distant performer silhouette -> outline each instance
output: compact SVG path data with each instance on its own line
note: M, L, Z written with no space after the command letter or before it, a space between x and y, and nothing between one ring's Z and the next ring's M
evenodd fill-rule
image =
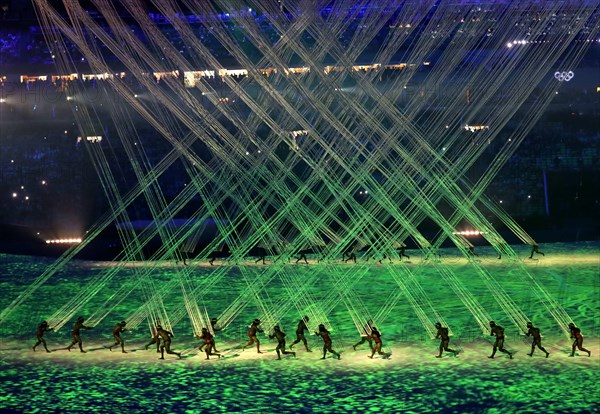
M541 250L540 252L539 247L537 244L533 244L532 247L531 253L529 257L529 259L532 259L534 254L539 254L543 256L545 256L545 255Z
M473 246L469 246L467 250L467 257L471 259L475 259L474 258L479 256L475 251L475 247Z
M355 263L356 263L356 255L354 246L353 246L349 248L342 253L342 260L343 262L347 262L351 260Z
M297 264L301 261L303 260L305 264L308 264L306 252L306 250L303 250L297 253L298 255L297 259L295 263Z
M399 247L398 252L400 261L402 261L402 257L404 257L410 260L410 256L409 256L405 253L407 246L405 245L403 245Z
M254 263L257 264L261 260L263 265L267 263L265 262L266 256L266 249L262 248L264 247L260 247L258 248L259 252L258 257L255 261Z

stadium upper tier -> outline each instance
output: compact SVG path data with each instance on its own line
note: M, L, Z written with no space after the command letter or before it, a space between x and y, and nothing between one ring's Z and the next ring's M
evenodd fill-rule
M440 43L440 39L452 40L457 32L464 36L487 38L496 35L495 21L499 12L508 2L489 1L485 2L457 2L452 14L445 13L441 16L422 4L423 13L430 14L424 18L417 13L406 16L396 9L380 8L380 16L385 23L376 26L377 33L353 63L359 65L371 65L375 63L373 59L395 32L405 32L406 40L398 46L397 53L386 63L403 62L416 39L428 36ZM258 30L263 39L272 47L285 35L273 22L276 16L248 8L244 10L232 10L209 16L182 14L175 16L166 16L158 12L148 12L146 23L155 26L179 54L193 66L203 68L207 66L195 53L187 38L173 25L175 19L190 26L196 38L226 67L238 69L242 66L215 35L219 30L232 34L238 44L243 46L249 58L257 62L263 57L262 51L254 46L241 19L251 19L254 23L253 31ZM57 54L65 54L80 71L90 71L85 56L74 42L67 38L62 45L47 45L45 35L51 28L32 21L26 22L0 19L0 73L13 73L26 67L34 71L49 71L44 66L54 65ZM592 7L592 3L580 2L561 2L560 13L554 14L540 11L554 2L519 2L510 6L522 8L523 12L515 22L515 34L514 45L535 44L546 42L555 31L577 30L574 41L589 41L589 33L598 31L596 14L582 29L571 27L573 14L581 7ZM344 49L361 34L361 30L374 29L363 20L364 13L351 8L334 10L330 8L319 11L324 23L334 26L339 19L352 19L346 30L340 33L337 40ZM148 32L142 23L118 8L119 24L126 25L139 41L145 44L151 43ZM118 58L94 32L85 30L84 34L95 40L95 47L100 49L105 60L119 70L124 67ZM113 23L96 10L91 9L86 11L106 34L114 36ZM298 34L303 45L309 49L317 42L308 29ZM304 63L299 55L289 57L289 66L301 67ZM299 20L305 11L297 11L293 14L280 12L291 21ZM340 64L330 55L323 57L323 66ZM166 59L159 50L155 52L159 58Z

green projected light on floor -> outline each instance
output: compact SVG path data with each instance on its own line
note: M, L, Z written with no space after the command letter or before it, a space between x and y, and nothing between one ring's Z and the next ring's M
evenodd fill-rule
M280 361L276 359L276 341L259 334L263 354L257 354L253 347L243 351L249 324L261 310L253 303L243 308L226 329L216 332L216 343L224 358L207 360L196 348L202 341L193 337L194 323L186 317L175 324L172 348L183 353L182 360L168 354L162 362L154 347L143 349L151 337L144 324L123 333L127 354L106 348L114 342L111 332L115 323L145 304L142 285L115 307L109 316L90 330L82 332L85 354L64 349L71 341L69 328L45 334L51 353L32 351L36 326L79 289L79 282L87 283L114 263L71 261L62 271L37 290L35 299L28 300L3 325L0 352L0 379L3 385L0 399L3 408L30 411L81 407L90 412L107 412L116 402L121 410L141 412L158 405L169 411L202 411L209 407L218 412L246 411L276 412L425 411L470 412L506 411L591 412L597 403L600 324L598 320L598 243L545 245L546 256L538 261L526 259L529 248L516 248L532 275L558 300L585 334L584 345L593 352L591 358L578 350L575 358L569 358L572 340L566 339L531 292L531 285L515 263L495 259L493 248L480 249L480 259L495 277L501 277L503 287L542 331L544 346L550 354L548 360L539 349L529 358L531 339L509 326L491 293L477 281L476 272L455 249L440 249L442 260L460 276L462 281L497 322L507 328L506 348L514 353L514 360L502 355L489 359L493 338L482 334L475 319L439 276L433 264L409 250L414 275L453 331L449 347L461 350L456 358L450 352L437 359L439 340L431 340L407 302L398 300L377 326L383 334L384 351L391 352L391 359L369 359L370 351L367 343L351 348L360 338L351 313L343 302L335 302L327 313L335 351L343 353L340 361L330 357L321 362L322 339L307 333L310 354L302 344L295 345L296 357L286 356ZM0 260L11 275L2 279L0 306L6 306L10 297L19 294L50 260L2 255ZM382 308L396 282L388 266L381 264L371 266L360 283L361 300L369 312ZM211 315L218 314L247 288L240 271L231 268L220 283L205 290L201 307ZM87 317L101 307L118 287L133 277L140 262L124 268L80 312ZM308 286L307 291L318 303L327 303L329 293L322 287L335 284L340 274L355 264L335 263L329 272L318 273L321 285ZM287 334L288 347L295 337L294 332L299 317L296 308L289 306L277 322ZM167 283L184 267L171 261L155 267L155 283ZM288 287L277 278L264 287L272 299L288 297ZM163 297L170 316L183 300L181 290L174 289ZM209 264L192 264L195 279L208 277L213 270ZM314 271L313 265L298 265L297 274L308 278ZM258 276L265 267L247 265L247 277ZM379 283L369 282L377 276Z

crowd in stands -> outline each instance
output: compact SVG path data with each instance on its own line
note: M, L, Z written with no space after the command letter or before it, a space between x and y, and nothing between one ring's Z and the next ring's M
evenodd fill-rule
M65 99L36 102L34 97L26 96L31 102L14 104L6 103L0 105L0 118L2 122L0 164L1 195L11 201L0 203L0 216L26 221L47 221L47 215L58 210L49 206L61 200L60 194L70 194L81 201L81 189L91 182L98 182L92 163L78 137L79 131L73 120L74 104ZM567 178L582 175L597 174L600 169L600 138L598 129L594 125L594 115L586 117L581 115L561 117L554 113L547 113L536 125L488 188L487 194L501 203L513 216L544 215L544 173L562 175ZM144 150L149 157L159 157L164 153L166 142L158 136L144 144ZM183 189L185 178L173 177L166 181L163 190L173 196ZM157 133L140 119L138 129L139 136L151 137ZM105 118L102 122L107 128L102 132L116 137L117 133L108 113L104 113ZM106 152L108 157L126 157L125 152L113 149ZM99 187L95 189L95 204L102 206L102 194ZM122 180L135 180L134 174L124 174ZM488 150L492 157L497 149L493 144ZM40 186L42 180L52 184L47 186ZM128 166L126 159L118 164ZM503 138L502 134L497 141L499 146ZM19 193L18 197L11 198L13 193ZM27 193L30 199L22 198ZM114 138L112 145L119 142ZM126 187L133 183L124 183Z
M10 203L0 203L0 216L44 222L49 211L48 206L54 194L75 193L81 194L80 188L85 177L95 174L81 147L77 145L77 129L73 124L72 105L61 99L61 103L27 103L20 105L1 104L0 109L0 122L4 122L0 134L0 177L2 197L10 197L22 187L29 189L38 188L41 181L52 182L52 186L40 190L47 200L39 204L40 196L33 195L28 199L17 197ZM547 114L536 126L489 187L488 194L505 205L516 216L544 213L544 192L543 171L566 171L575 172L598 171L600 167L600 138L597 123L597 114L562 110L566 117ZM54 70L52 54L61 51L53 51L47 46L40 27L33 25L24 28L6 27L0 26L0 69L9 71L12 66L39 64L47 66L49 74ZM216 58L225 61L231 57L214 36L213 29L204 25L194 16L185 16L197 36ZM151 18L183 56L193 61L192 51L182 37L162 15L152 14ZM278 40L279 34L266 17L247 10L245 16L256 20L272 43ZM76 46L67 42L67 51L73 60L83 59ZM583 96L582 107L597 105L597 94ZM222 14L222 21L227 30L236 31L235 22L226 14ZM175 193L179 191L183 182L174 181L162 189ZM144 33L132 24L130 29L139 39L144 39ZM243 44L248 41L238 29L237 40ZM304 42L315 42L306 32ZM348 42L353 30L349 30L344 42ZM579 96L565 98L569 101L580 100ZM20 126L25 122L31 127L25 130ZM147 153L152 155L152 147L144 147ZM55 90L60 91L60 85L52 85Z

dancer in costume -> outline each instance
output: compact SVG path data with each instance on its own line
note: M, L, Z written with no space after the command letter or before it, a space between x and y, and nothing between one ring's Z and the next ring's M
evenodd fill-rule
M575 340L572 345L572 353L568 356L574 357L575 352L576 348L580 350L588 353L588 357L592 356L591 355L591 351L587 350L588 349L583 348L583 336L579 327L575 327L574 323L571 323L568 325L571 333L571 338Z
M125 327L127 322L123 321L115 325L115 326L112 331L113 337L114 335L115 342L113 345L109 346L109 350L112 351L112 347L116 345L120 345L122 349L122 353L127 353L124 349L124 340L122 339L120 334L126 331Z
M213 352L214 348L214 337L211 333L207 328L202 328L202 335L196 337L205 341L198 349L202 351L203 347L206 354L206 360L210 360L210 355L217 355L219 359L221 356L218 352Z
M278 344L276 348L277 355L277 359L280 360L281 358L281 353L286 354L290 354L294 356L295 358L296 354L297 353L290 351L286 351L285 348L286 343L285 338L286 334L282 331L278 325L273 328L275 332L271 335L269 335L269 338L272 339L276 338L278 340Z
M36 347L42 343L44 348L48 353L51 352L47 347L46 341L43 337L43 336L45 332L53 330L53 328L49 328L48 322L47 321L43 321L39 326L36 333L37 338L37 342L35 344L32 348L34 352L36 351Z
M246 347L250 346L254 343L256 343L257 352L262 353L260 350L260 342L256 336L257 332L258 332L262 333L263 331L259 326L261 322L259 319L255 319L250 326L249 333L248 331L249 342L242 347L242 350L245 350Z
M210 320L212 331L213 332L215 333L222 330L221 328L217 328L216 326L218 319L216 318L211 318ZM215 353L219 353L221 351L216 350L216 344L214 339L214 335L210 334L212 335L212 342L213 350ZM199 349L201 351L203 350L206 344L202 344Z
M78 344L81 353L87 352L83 350L81 337L80 334L81 329L89 330L93 328L88 327L83 324L84 318L80 316L76 321L73 327L72 332L73 341L67 348L69 353L74 344Z
M309 316L304 316L303 318L299 320L297 327L296 334L296 338L292 344L290 345L290 349L293 349L293 346L301 341L304 343L307 352L312 352L309 348L307 344L307 340L304 334L304 331L309 331L307 324L309 320Z
M540 329L533 326L532 322L528 322L527 324L528 332L526 332L527 337L528 336L532 336L533 337L533 341L531 347L531 353L527 354L531 357L532 356L536 346L546 354L546 358L548 358L549 354L546 350L541 344L541 336Z
M319 332L315 332L315 335L321 336L324 342L323 349L323 357L320 359L325 359L327 351L328 351L334 355L337 356L338 360L342 358L341 357L340 354L333 350L332 347L332 341L329 335L329 331L327 330L323 324L320 324L318 328L319 328Z
M372 354L368 357L372 359L376 352L377 353L383 356L384 359L388 359L391 354L390 353L386 353L382 351L382 343L381 336L382 334L378 331L376 327L372 326L371 327L371 336L372 338L375 343L374 347L372 349Z
M452 352L455 357L458 353L458 351L449 348L449 331L447 327L443 327L439 321L434 325L437 329L437 333L434 339L440 339L439 353L435 358L441 358L444 351L448 352Z
M489 323L491 330L490 336L496 336L496 340L494 344L493 349L492 355L487 358L494 358L497 350L499 350L504 353L508 354L510 359L512 359L512 354L504 348L504 328L498 325L496 325L494 321L490 321Z

